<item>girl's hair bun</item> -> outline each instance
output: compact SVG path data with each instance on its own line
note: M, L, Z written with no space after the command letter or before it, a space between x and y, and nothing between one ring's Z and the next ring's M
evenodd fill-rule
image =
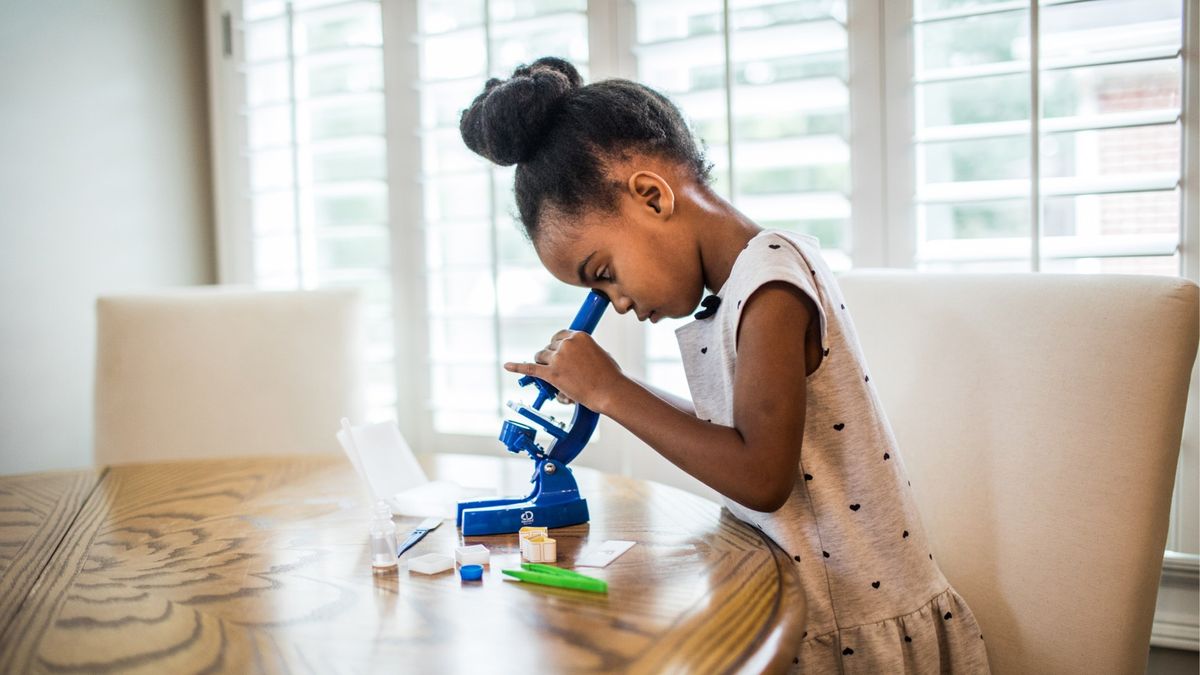
M558 114L568 94L582 86L582 79L575 67L565 60L554 57L543 57L528 65L518 67L509 80L489 79L482 92L462 114L460 121L460 133L466 145L474 152L501 166L506 166L527 161L534 155Z

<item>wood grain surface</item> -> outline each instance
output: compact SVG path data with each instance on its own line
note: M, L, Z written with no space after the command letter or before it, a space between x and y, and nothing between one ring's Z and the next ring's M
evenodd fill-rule
M803 630L804 604L795 567L782 551L712 502L666 486L579 469L574 470L593 517L589 524L552 530L558 542L558 565L568 567L584 546L610 539L636 540L636 546L606 568L582 570L609 582L607 596L509 581L499 571L520 566L515 534L464 538L448 520L406 554L396 572L373 573L366 546L367 499L349 464L339 456L168 463L113 467L103 472L43 569L0 636L0 672L410 672L414 673L709 672L787 670ZM444 457L435 460L434 475L517 494L527 491L532 462L521 459ZM407 571L404 559L474 543L484 543L493 553L482 582L461 582L455 571L429 577ZM19 479L0 478L1 505L20 503ZM420 519L396 517L402 535ZM70 488L86 492L87 481L79 477ZM44 511L53 513L44 494L38 497Z
M15 616L64 538L83 504L101 476L101 471L86 470L0 478L0 637Z

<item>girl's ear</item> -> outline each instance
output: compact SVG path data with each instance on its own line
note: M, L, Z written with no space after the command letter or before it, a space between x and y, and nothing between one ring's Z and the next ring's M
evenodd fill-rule
M634 173L628 179L627 186L630 193L637 203L642 206L654 217L665 220L673 214L675 204L673 190L666 180L654 172L641 170Z

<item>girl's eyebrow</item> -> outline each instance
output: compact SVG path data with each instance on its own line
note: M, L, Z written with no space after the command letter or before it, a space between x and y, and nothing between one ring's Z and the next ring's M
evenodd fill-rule
M597 251L593 251L581 262L578 268L578 276L582 285L587 283L585 272L585 268L589 260L594 256Z

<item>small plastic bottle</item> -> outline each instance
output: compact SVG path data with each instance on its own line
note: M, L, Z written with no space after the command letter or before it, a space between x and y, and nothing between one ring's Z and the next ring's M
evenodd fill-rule
M380 500L374 507L369 525L371 558L372 566L375 571L387 571L397 566L397 548L396 527L393 521L390 508L386 502Z

